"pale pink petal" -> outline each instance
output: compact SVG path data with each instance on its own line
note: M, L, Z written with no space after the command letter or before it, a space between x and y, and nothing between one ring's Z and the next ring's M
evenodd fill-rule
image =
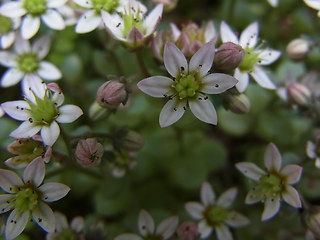
M208 75L203 78L203 87L202 92L210 94L219 94L226 91L234 86L238 83L238 80L230 75L218 73L214 73Z
M19 35L18 34L14 45L15 52L19 55L22 55L24 53L29 53L31 50L31 46L29 41L24 39Z
M194 219L199 220L203 218L203 212L205 211L205 207L201 204L197 202L189 202L185 204L185 207L187 211Z
M235 188L231 188L222 193L218 199L217 200L217 205L221 206L225 208L227 208L231 206L235 199L238 191L237 188L233 187Z
M248 47L251 48L252 48L257 44L259 27L258 22L253 22L255 23L251 23L248 27L245 28L241 34L240 39L240 45L244 48Z
M262 201L264 199L264 195L261 191L259 192L255 190L250 190L246 196L245 203L248 204L252 204Z
M164 48L164 64L168 72L172 77L176 78L180 72L181 71L188 73L188 64L186 59L182 52L176 46L176 45L170 42L167 42Z
M3 194L1 195L0 196L0 212L1 214L11 210L13 208L14 204L13 205L11 201L15 196L12 194Z
M73 0L74 2L82 7L86 8L90 8L94 7L92 5L92 0Z
M162 221L158 226L156 230L156 235L160 236L165 240L170 238L175 232L179 222L179 220L177 216L172 216L174 217L170 217Z
M209 21L206 26L204 35L205 37L205 42L208 42L214 39L217 35L216 29L215 29L213 21Z
M8 193L16 193L17 191L17 187L24 185L21 179L17 174L12 171L8 170L0 169L0 186L2 190Z
M228 215L227 219L225 221L229 226L234 227L240 227L248 225L250 222L250 220L248 218L241 214L237 212L233 211L231 211Z
M51 41L50 37L48 36L42 36L33 43L31 50L32 52L37 54L38 58L40 60L47 56L48 53L50 49Z
M289 185L286 185L284 191L282 193L282 197L286 203L287 202L290 205L296 208L301 208L302 206L299 194L296 189Z
M0 47L6 49L10 47L14 42L15 38L15 32L13 31L10 32L5 35L2 35L0 38L1 42L0 40Z
M17 120L23 121L28 119L30 116L30 112L28 111L30 108L29 104L25 101L20 100L16 101L12 101L1 104L1 108L11 117Z
M283 176L287 177L287 184L294 184L298 182L299 182L303 168L301 166L293 164L289 164L291 165L287 165L281 169L280 174Z
M51 209L48 205L40 201L39 202L38 207L33 210L32 211L32 217L34 221L35 222L45 231L51 233L49 232L54 232L55 228L55 218L54 214Z
M311 141L307 141L306 150L307 156L312 159L313 159L317 157L316 153L316 149L317 147L315 143Z
M210 69L213 63L214 56L215 52L215 44L212 40L202 46L192 57L189 64L189 72L197 71L200 73L200 77L202 77L206 75Z
M264 205L264 210L262 216L262 221L264 221L268 220L273 217L277 214L280 208L280 195L278 195L274 197L270 197L265 200Z
M241 72L237 67L235 70L234 76L238 81L238 83L236 85L237 90L240 92L244 92L246 89L249 83L249 76L247 72Z
M263 51L259 54L259 60L258 65L268 65L272 63L277 60L280 56L281 55L281 51L276 50L272 50L268 49Z
M72 105L65 105L61 107L60 106L59 111L60 115L59 116L56 120L57 122L64 123L70 123L74 121L80 117L83 113L83 112L78 106Z
M44 184L38 188L39 190L43 195L42 197L43 201L48 202L53 202L58 200L64 197L70 190L70 188L66 185L59 183L46 183Z
M57 80L61 78L62 76L62 74L60 70L55 66L51 63L46 61L41 61L39 65L39 69L37 71L40 77L46 80Z
M11 1L4 4L0 7L0 14L4 15L5 16L13 18L18 17L24 16L23 15L27 12L22 6L22 1L17 2L13 1Z
M40 18L38 17L33 17L29 14L28 14L23 18L22 22L20 30L21 30L21 36L25 39L29 39L35 35L38 31L40 26Z
M217 226L215 229L217 237L218 240L233 240L232 234L231 233L229 229L225 224L220 224L222 225Z
M139 46L142 42L144 38L144 36L142 32L135 26L128 32L127 39L127 41L133 45L133 47L135 47Z
M9 68L3 75L1 81L1 87L9 87L14 85L21 81L24 75L21 71L16 68Z
M201 191L200 194L201 200L204 206L207 207L210 205L213 205L215 201L215 194L210 183L206 182L203 182L201 187Z
M211 234L213 230L214 229L210 226L208 224L204 218L203 220L201 220L198 224L198 231L200 234L202 239L204 238L208 238Z
M41 127L29 122L30 121L24 121L17 129L12 132L11 132L9 136L15 138L26 138L31 137L38 133L41 128Z
M29 220L30 214L29 216L29 211L28 211L21 213L18 209L14 209L9 216L6 223L5 230L5 237L7 240L11 240L16 238L16 237L22 233L26 226Z
M254 180L260 180L261 177L267 174L265 171L260 168L255 164L250 162L240 162L235 165L238 170L247 177Z
M250 73L251 75L260 86L264 88L271 89L276 89L276 87L270 79L262 68L258 66L255 66L253 71Z
M198 119L202 121L210 124L217 125L217 116L216 111L211 101L207 98L201 98L201 100L197 100L199 99L189 101L189 105L192 112Z
M227 42L232 42L236 44L239 44L238 38L231 29L228 24L223 21L222 20L220 28L220 32L221 38L224 43Z
M186 101L180 101L176 98L168 100L168 101L164 106L161 111L159 119L160 126L162 127L166 127L171 125L178 121L183 115L185 111L186 105L187 104Z
M269 143L265 152L264 158L264 162L265 166L268 171L273 172L271 171L279 172L281 167L281 162L282 162L280 153L277 147L273 143Z
M101 16L96 15L95 10L89 10L84 13L78 21L78 22L75 28L76 33L85 33L90 32L96 29L101 22Z
M57 11L52 9L48 9L44 15L41 15L41 17L45 24L49 27L56 30L61 30L65 28L65 24L63 19L61 15Z
M17 66L16 60L17 56L14 54L10 52L6 51L0 51L0 64L6 67L13 67Z
M102 20L105 26L107 31L117 39L122 39L122 41L125 41L123 34L123 27L124 29L123 23L123 19L116 14L114 14L112 15L107 12L103 10L101 10L101 14Z
M171 85L173 84L173 80L167 77L159 76L154 76L141 80L137 85L137 87L143 92L153 97L163 97L172 95Z
M45 145L52 146L56 141L59 136L60 132L60 130L59 126L56 121L54 121L48 126L43 126L40 133L42 138Z
M170 23L169 26L170 24L170 28L174 42L176 42L180 36L181 32L178 28L174 23Z
M32 183L37 187L41 184L44 178L45 174L45 168L44 161L40 158L36 158L30 163L28 165L25 169L23 175L23 179L25 183Z
M151 215L145 210L141 210L139 215L138 224L139 230L142 236L143 235L145 237L149 234L153 234L155 230L154 220L153 219Z
M47 3L47 7L50 8L56 8L64 5L68 0L48 0ZM85 0L87 1L89 0Z
M163 8L163 4L158 4L148 15L145 19L144 22L144 26L146 26L146 36L148 36L155 31L156 28L160 22L162 14Z
M114 240L142 240L144 239L139 236L135 234L132 234L128 233L126 234L122 234L116 237Z

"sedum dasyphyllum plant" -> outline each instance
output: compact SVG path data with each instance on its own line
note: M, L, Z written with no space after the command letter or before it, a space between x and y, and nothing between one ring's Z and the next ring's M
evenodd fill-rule
M320 239L320 152L319 148L320 96L319 64L320 60L319 19L320 0L303 0L299 1L279 0L256 1L246 0L220 1L156 0L1 0L0 8L0 239L49 240L223 240L271 239L310 240Z

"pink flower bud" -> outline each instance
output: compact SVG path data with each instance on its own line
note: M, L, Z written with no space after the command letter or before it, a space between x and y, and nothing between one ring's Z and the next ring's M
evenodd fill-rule
M310 51L310 43L308 40L302 39L294 39L288 44L286 50L289 57L290 58L293 60L301 60L305 58L308 54Z
M312 96L312 94L309 88L308 88L304 85L300 83L298 83L294 82L296 83L291 83L287 88L289 98L292 102L292 103L296 104L300 106L308 106Z
M243 49L240 45L235 44L231 42L227 42L225 43L224 43L220 46L215 54L214 62L214 66L219 69L224 70L232 70L238 67L241 63L244 57L245 53Z
M179 240L195 240L197 237L198 233L197 224L193 222L184 222L178 227L177 232L177 234L179 238Z
M114 80L110 80L106 82L98 89L96 97L96 101L103 107L107 108L114 109L118 107L120 103L124 103L126 101L127 97L127 92L124 84L116 81Z
M101 144L94 138L87 138L89 139L81 140L79 141L75 152L75 157L77 161L81 166L86 167L92 167L97 165L100 164L104 151L102 144Z
M232 111L233 113L240 114L245 114L249 112L251 106L250 101L245 94L241 93L239 94L227 93L224 97L224 105L226 109Z

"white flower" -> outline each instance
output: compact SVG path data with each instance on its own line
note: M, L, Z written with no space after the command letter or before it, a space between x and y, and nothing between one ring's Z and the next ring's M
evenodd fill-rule
M13 43L16 37L16 31L18 27L19 29L20 23L20 19L18 18L10 18L5 16L0 13L0 49L1 48L5 49L10 47ZM0 8L0 12L1 12L1 6Z
M37 158L30 163L24 170L23 179L22 179L14 172L7 170L0 169L0 186L6 194L0 195L0 212L3 213L13 210L8 217L5 228L5 234L6 240L10 240L15 238L23 231L31 216L32 216L34 222L36 222L41 228L47 232L53 232L55 225L55 217L50 207L45 203L56 201L64 197L70 190L68 186L58 183L48 183L42 184L45 174L45 166L43 160L39 158Z
M249 80L249 74L253 77L258 84L264 88L271 89L275 89L276 87L269 78L261 66L270 64L277 60L281 54L280 51L268 49L264 50L259 49L257 45L258 41L258 27L259 27L257 22L250 24L242 33L239 39L225 22L222 21L220 31L221 37L223 42L232 42L241 46L245 51L245 55L243 60L239 67L235 69L234 77L239 81L236 87L239 92L244 92L248 86Z
M152 35L159 23L161 19L163 8L163 4L158 4L146 17L146 7L141 3L137 1L133 0L128 0L119 11L120 13L111 14L103 10L101 12L103 22L108 32L117 40L121 41L127 46L132 48L136 48L142 45Z
M178 121L183 115L188 106L194 115L199 119L204 122L217 125L217 117L215 109L212 103L206 94L218 94L223 92L232 87L237 83L236 79L228 75L219 73L208 74L213 62L215 49L214 42L211 41L200 48L192 57L189 64L183 54L173 43L169 42L165 45L164 54L164 64L168 72L173 77L156 76L150 77L140 81L137 85L140 90L153 97L168 98L168 101L163 108L161 112L159 121L161 127L166 127Z
M48 80L55 80L60 79L62 75L59 69L51 63L47 61L43 60L47 55L49 51L50 47L50 39L48 36L44 36L35 41L31 47L29 41L25 40L18 36L15 42L14 47L15 52L14 53L7 51L0 51L0 64L4 66L9 68L3 75L1 79L1 87L8 87L14 85L24 79L32 78Z
M273 7L277 7L279 3L279 0L268 0L269 4Z
M20 28L22 37L25 39L29 39L37 33L39 29L41 20L50 28L57 30L61 30L65 28L65 24L63 19L59 12L55 9L64 5L68 0L19 0L17 1L12 1L4 4L1 8L0 13L8 17L23 17L21 26Z
M319 11L318 13L318 17L320 17L320 0L304 0L305 4L314 9Z
M3 103L1 106L8 115L17 120L23 121L23 123L15 130L10 134L11 137L16 138L25 138L32 137L40 131L40 134L43 140L44 144L51 146L55 143L60 133L60 129L58 123L71 123L83 114L82 110L78 107L74 105L67 105L61 106L64 100L64 97L61 91L57 85L53 83L47 85L31 77L24 81L23 88L25 97L25 101L11 101Z
M300 179L302 171L302 167L293 164L287 165L281 169L281 162L282 164L281 156L276 146L271 142L267 147L264 158L266 170L263 170L253 163L247 162L241 162L236 164L237 169L250 179L257 181L253 188L247 194L245 202L248 204L252 204L260 201L264 202L264 210L262 216L262 220L268 220L277 214L280 208L281 200L282 199L295 208L301 208L301 202L298 191L290 185L297 183Z
M139 230L142 237L136 234L122 234L115 238L114 240L134 240L155 239L161 239L165 240L170 238L174 233L175 232L178 225L178 217L176 216L170 217L164 220L155 228L155 224L153 219L151 215L146 211L145 210L141 210L139 215L138 224Z
M195 219L200 221L198 224L198 231L201 235L201 238L208 238L211 234L213 230L215 230L218 240L232 240L233 238L228 226L233 227L239 227L244 226L249 224L249 219L237 212L233 211L229 209L231 206L237 194L237 188L231 188L226 191L216 200L215 194L211 186L207 181L202 184L200 195L202 203L194 202L189 202L184 205L189 214Z

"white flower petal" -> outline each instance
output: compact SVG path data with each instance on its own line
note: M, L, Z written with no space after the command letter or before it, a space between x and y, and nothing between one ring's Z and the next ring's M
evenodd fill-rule
M45 231L51 233L49 232L54 232L55 228L55 218L54 214L49 206L41 201L39 201L38 207L33 210L32 211L32 216L34 221Z
M11 210L13 208L14 204L11 203L11 201L14 197L14 195L12 194L4 194L0 195L0 212L1 214Z
M59 183L46 183L44 184L38 188L41 193L42 191L43 196L42 197L43 201L48 202L53 202L58 200L64 197L70 190L70 188L66 185Z
M251 48L252 48L257 44L259 27L258 22L253 22L242 31L240 38L240 45L244 48L248 47Z
M71 222L70 227L74 232L79 233L83 230L85 224L84 219L83 217L77 216L76 218L75 216Z
M196 71L200 72L200 77L202 77L206 75L210 69L213 63L214 56L215 52L215 45L214 41L210 41L202 46L192 57L189 64L189 72Z
M56 141L59 136L60 132L60 130L59 126L56 121L54 121L49 125L51 126L43 126L40 133L44 143L45 144L49 146L52 146Z
M9 87L14 85L18 83L23 78L24 74L16 68L9 68L3 75L1 81L1 87Z
M262 176L267 174L265 171L260 168L255 164L250 162L240 162L236 164L236 168L243 174L247 177L254 180L260 180L260 179Z
M143 235L145 237L149 234L153 234L155 229L154 221L151 215L145 210L141 210L139 215L138 224L139 230L142 236Z
M10 52L6 51L0 51L0 64L6 67L13 67L17 66L16 59L17 56L14 54Z
M241 214L237 212L233 211L231 211L228 215L227 219L225 221L229 226L234 227L240 227L248 225L250 222L250 220L248 218Z
M189 105L192 112L198 119L202 121L210 124L217 125L217 116L216 111L210 99L202 98L202 100L195 100L189 101Z
M236 44L239 44L238 38L231 29L228 24L223 21L221 23L220 30L221 38L223 42L223 43L228 42L232 42Z
M10 47L13 43L15 39L15 32L13 31L10 32L5 35L2 35L1 38L0 47L4 49L6 49Z
M101 14L102 20L105 26L107 31L117 39L120 39L125 40L123 34L123 29L124 27L123 20L118 14L114 14L112 15L107 12L103 10L101 10Z
M55 102L58 107L64 102L64 94L60 91L58 92L54 92L52 97L51 98L52 102Z
M39 65L39 69L37 71L40 77L46 80L56 80L61 78L62 77L62 73L60 71L56 66L51 63L46 61L41 61Z
M14 46L15 52L19 55L21 55L25 53L29 53L31 50L31 46L29 41L24 39L18 34L16 38L16 40Z
M172 83L173 85L173 80L167 77L159 76L154 76L141 80L137 85L137 87L143 92L153 97L162 97L169 96L172 94L171 87Z
M275 50L268 50L270 49L262 51L259 55L259 60L258 65L268 65L272 63L277 60L280 56L281 55L281 51Z
M304 0L305 4L309 5L308 6L317 10L320 10L320 1L316 0Z
M286 202L292 206L296 208L301 208L302 206L299 194L296 189L289 185L287 185L286 184L285 189L282 193L282 196L285 202Z
M272 7L274 7L278 6L278 0L268 0L268 1Z
M114 240L142 240L144 239L139 236L135 234L125 233L127 234L122 234L116 237Z
M206 26L204 35L205 37L205 42L208 42L212 40L217 36L216 29L215 29L213 21L209 21Z
M24 121L17 129L12 132L11 132L9 136L15 138L28 138L33 136L38 133L41 128L41 127L31 123L28 121Z
M265 72L261 67L255 66L253 71L250 73L251 75L260 86L264 88L271 89L276 89L276 87L270 79Z
M218 73L214 73L208 75L203 78L203 82L204 86L203 87L202 92L210 94L219 94L226 91L234 86L238 83L238 80L230 75Z
M9 216L6 223L5 232L5 237L7 240L11 240L15 238L22 233L26 226L30 216L29 215L29 211L23 212L21 215L21 213L18 209L14 209Z
M160 22L163 10L163 4L158 4L148 15L143 22L147 29L146 30L146 36L148 36L155 31L156 28Z
M54 213L55 219L55 230L58 232L60 232L64 230L64 229L68 229L69 227L68 221L65 215L59 212L55 211Z
M50 8L56 8L64 5L68 0L48 0L47 3L47 7ZM85 0L87 1L89 0Z
M20 178L15 172L8 170L0 169L0 186L2 190L8 193L14 193L17 191L17 187L22 186L23 184L22 180Z
M172 77L176 78L180 71L188 72L188 64L186 59L182 52L181 52L179 48L176 47L176 45L170 42L167 42L164 48L164 64L168 72Z
M218 199L217 200L217 205L222 206L225 208L227 208L231 206L235 199L238 191L237 188L233 187L235 188L231 188L222 193Z
M183 115L185 111L186 105L187 104L186 101L179 101L178 99L174 98L175 99L168 100L168 101L164 106L161 111L159 119L159 122L161 127L166 127L171 125L178 121Z
M38 31L40 26L40 18L38 17L33 17L29 14L28 14L23 18L22 22L20 30L21 30L21 36L25 39L29 39L33 37Z
M87 8L91 8L93 7L92 2L92 0L73 0L74 2L82 7Z
M177 26L173 23L168 24L170 25L170 28L174 42L176 42L180 36L181 32Z
M101 22L101 16L97 16L95 12L95 10L88 10L90 11L86 11L80 18L75 28L76 33L85 33L90 32L94 30L98 27Z
M60 115L59 116L56 120L57 122L64 123L70 123L74 121L80 117L83 113L83 112L78 106L72 105L65 105L61 107L60 106L59 111Z
M210 205L213 205L215 201L215 194L210 183L206 182L203 182L201 187L201 191L200 194L201 200L204 206L207 207Z
M40 158L36 158L30 163L28 165L25 169L23 175L23 179L25 183L29 183L30 182L34 184L37 187L41 184L44 178L45 174L45 168L44 161Z
M52 9L48 9L44 15L41 15L41 17L45 24L49 27L56 30L61 30L65 28L65 24L63 19L59 12L56 12L58 11Z
M258 192L254 190L250 190L246 196L245 203L248 204L252 204L262 201L264 198L264 194L262 192Z
M278 195L274 197L270 197L265 200L264 206L264 210L262 216L262 221L264 221L268 220L273 217L277 214L280 208L280 195Z
M307 156L312 159L315 159L317 157L316 153L316 149L317 147L315 143L311 141L307 141L306 150Z
M1 108L11 117L17 120L23 121L28 119L30 116L30 112L27 110L30 109L29 104L25 101L19 100L17 101L12 101L1 104Z
M42 36L33 43L31 50L33 53L37 54L39 60L40 60L47 56L48 53L50 49L51 41L50 37L48 36Z
M179 220L177 216L172 216L174 217L170 217L162 221L158 226L156 230L156 235L160 236L165 240L170 238L175 232L178 226Z
M22 6L22 1L17 2L13 1L11 1L4 4L0 7L0 14L4 15L5 16L13 18L18 17L24 16L23 15L27 12Z
M43 99L45 94L46 89L47 89L46 85L37 75L33 74L27 74L22 81L22 89L25 96L28 100L36 104L35 96L40 97L38 98Z
M201 220L198 224L198 231L200 234L202 239L204 238L208 238L211 234L213 230L214 229L210 226L208 224L204 218L203 220Z
M290 164L291 165L287 165L281 169L280 174L287 177L287 179L286 179L288 184L294 184L298 182L299 182L303 168L302 167L298 165Z
M215 229L217 237L218 240L233 240L232 234L231 233L229 229L225 224L220 224L222 225L217 226Z
M268 171L273 172L271 171L279 172L280 170L282 159L281 161L281 156L277 147L273 143L269 143L265 152L264 159L264 164Z
M187 211L195 220L199 220L203 218L203 213L205 210L204 206L201 204L197 202L189 202L185 204L185 207Z
M236 86L237 89L240 93L245 91L249 83L249 76L247 72L241 72L237 67L235 70L234 77L238 80L238 84L237 82Z

